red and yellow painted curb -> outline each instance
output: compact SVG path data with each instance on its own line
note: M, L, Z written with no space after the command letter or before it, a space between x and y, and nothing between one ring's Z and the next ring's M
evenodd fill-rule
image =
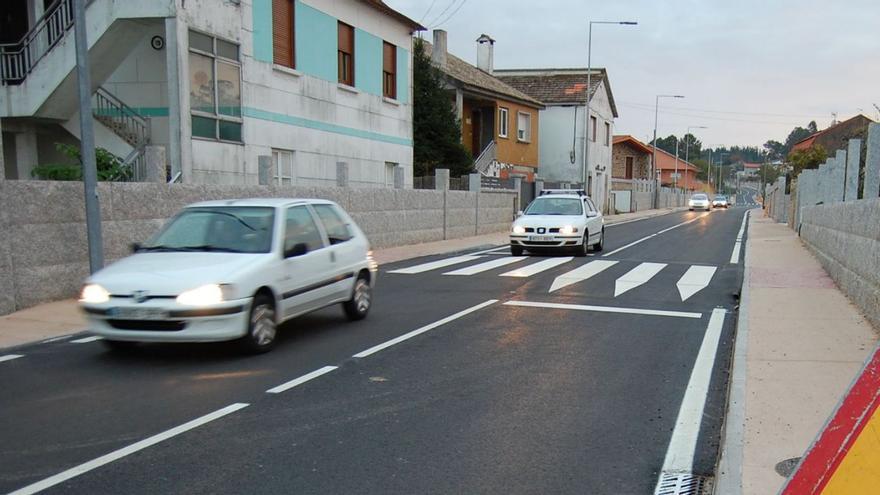
M782 489L779 495L855 495L880 494L880 407L880 347L877 347L825 426L798 466L795 472Z

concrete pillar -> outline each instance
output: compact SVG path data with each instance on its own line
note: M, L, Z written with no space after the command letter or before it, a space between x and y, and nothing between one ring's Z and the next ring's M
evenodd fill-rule
M345 162L336 162L336 171L337 187L344 188L349 186L349 165Z
M845 195L846 172L847 150L837 150L834 160L833 191L834 196L833 201L836 202L843 202Z
M536 197L540 196L540 195L544 188L544 182L541 180L536 180L535 183L535 195Z
M394 189L401 189L405 188L405 170L403 166L399 165L394 167Z
M449 185L450 173L449 169L435 169L435 190L449 190Z
M178 41L177 22L176 17L165 18L165 59L167 78L167 91L169 118L168 124L169 129L167 157L171 172L172 179L181 173L181 109L179 67L178 62L178 53L179 45Z
M868 128L867 149L865 164L865 177L862 195L864 199L880 198L880 124L876 123L870 123Z
M150 145L145 147L144 153L145 171L145 178L147 182L162 183L167 183L166 160L166 150L164 146L158 145Z
M817 198L817 202L828 203L831 196L829 165L829 161L827 160L818 167L817 182L818 189Z
M473 173L468 176L469 183L468 181L468 190L472 192L477 192L478 194L481 190L481 174L477 173Z
M858 199L858 184L860 160L861 143L861 139L849 139L846 155L846 173L844 197L844 201L854 201Z
M258 181L259 185L268 186L274 184L273 177L274 179L274 165L272 161L272 157L269 155L258 155Z
M16 166L18 178L22 180L32 179L31 171L38 165L38 154L37 135L31 128L25 132L15 133L15 146Z

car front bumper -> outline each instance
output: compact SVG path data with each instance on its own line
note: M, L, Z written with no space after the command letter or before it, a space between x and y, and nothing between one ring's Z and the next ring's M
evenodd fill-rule
M553 234L549 235L539 235L540 240L531 240L536 236L528 234L510 234L510 244L514 246L520 246L526 248L552 248L571 247L578 246L583 244L583 237L579 235L557 235Z
M104 304L81 304L81 308L86 314L89 332L109 340L148 342L211 342L233 340L244 336L247 330L248 319L252 298L228 301L214 305L202 307L181 306L173 300L155 299L138 304L128 300L112 299ZM146 314L132 316L124 311L141 311Z

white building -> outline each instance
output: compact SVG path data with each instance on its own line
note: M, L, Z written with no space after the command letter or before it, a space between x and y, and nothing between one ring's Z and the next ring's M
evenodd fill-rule
M506 83L545 104L546 108L540 111L539 158L538 174L543 181L575 184L584 182L584 171L586 167L586 189L596 203L604 206L606 212L610 198L612 170L612 140L614 129L614 120L618 115L605 69L593 68L590 75L591 127L589 149L589 163L586 162L586 132L587 69L525 69L495 70L494 75Z
M413 151L412 118L412 33L423 28L378 0L90 0L86 9L96 144L129 161L141 176L144 161L165 161L168 168L152 175L190 183L259 184L262 158L262 180L310 186L348 184L354 187L383 187L396 185L411 187ZM35 166L65 161L55 149L55 143L79 144L72 0L4 0L9 13L0 23L4 29L0 47L0 122L4 163L0 170L7 179L28 179Z

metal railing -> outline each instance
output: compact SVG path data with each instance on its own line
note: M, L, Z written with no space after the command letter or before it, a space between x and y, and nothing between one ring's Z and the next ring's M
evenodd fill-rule
M486 146L474 162L474 169L481 174L487 174L489 168L497 159L497 149L496 142L493 140Z
M134 109L127 105L104 88L98 88L93 97L93 113L94 117L135 148L143 147L150 142L150 119L141 115Z
M73 0L56 0L45 12L30 31L17 43L0 44L0 85L21 84L40 60L44 57L64 38L65 34L74 24Z

